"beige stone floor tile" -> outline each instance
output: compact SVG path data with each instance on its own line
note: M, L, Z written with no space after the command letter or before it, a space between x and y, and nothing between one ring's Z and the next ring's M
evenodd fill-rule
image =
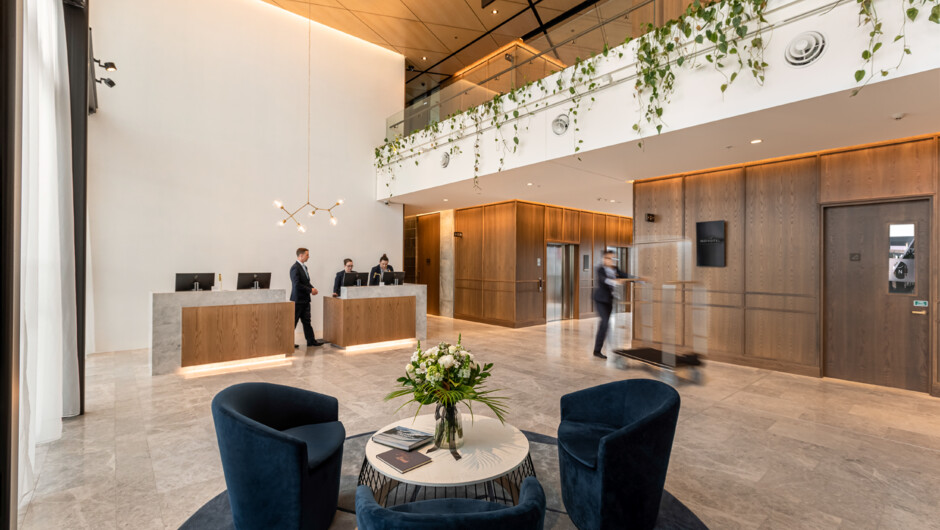
M678 381L682 404L666 487L713 529L802 528L871 528L940 529L940 400L921 394L836 380L799 376L708 361L703 384ZM326 346L297 351L284 366L186 378L174 375L150 377L147 350L90 355L86 362L87 415L65 421L62 439L37 447L38 482L19 515L22 528L178 528L193 512L225 488L210 406L215 393L240 382L263 381L309 389L336 397L347 435L371 432L395 420L413 417L416 408L382 400L412 353L410 348L351 354ZM529 328L512 329L430 316L428 347L462 333L465 345L481 360L497 364L490 386L509 398L509 421L521 429L554 436L557 431L560 397L566 393L616 380L659 377L659 371L613 355L605 362L590 356L596 320L558 322ZM332 528L355 528L354 515L339 512ZM571 528L549 513L546 529ZM493 415L479 406L474 413ZM617 330L629 337L629 326Z

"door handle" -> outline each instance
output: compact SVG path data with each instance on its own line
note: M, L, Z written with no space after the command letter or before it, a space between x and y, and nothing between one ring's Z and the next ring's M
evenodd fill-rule
M912 314L922 315L926 315L928 311L924 310L919 310L921 311L912 311Z
M539 292L542 292L542 279L540 276L538 279L538 288Z

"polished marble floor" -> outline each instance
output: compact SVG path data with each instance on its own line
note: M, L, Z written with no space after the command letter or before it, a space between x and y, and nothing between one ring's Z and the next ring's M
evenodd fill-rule
M712 528L853 528L940 529L940 399L920 394L832 380L804 377L710 362L703 385L679 382L682 406L666 487ZM395 418L398 404L381 401L410 355L410 349L350 354L326 346L299 354L289 365L192 378L149 375L146 350L92 355L87 361L86 416L66 421L62 439L39 447L40 470L37 485L20 514L21 528L175 528L200 506L225 488L209 407L213 394L232 383L261 380L297 386L336 396L348 435L373 430ZM497 364L491 382L511 398L511 423L523 429L554 435L559 417L559 397L567 392L613 380L657 376L653 372L611 359L605 362L589 356L596 320L562 322L522 329L509 329L431 316L428 335L435 340L456 338L457 332L480 359ZM353 528L354 517L340 513L333 527Z

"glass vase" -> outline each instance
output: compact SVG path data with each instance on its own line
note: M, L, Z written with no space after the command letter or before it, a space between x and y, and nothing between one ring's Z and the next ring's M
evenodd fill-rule
M447 406L443 405L438 405L435 413L436 421L436 425L434 437L434 444L436 448L447 450L455 450L461 447L464 441L461 419L461 415L458 411L456 405Z

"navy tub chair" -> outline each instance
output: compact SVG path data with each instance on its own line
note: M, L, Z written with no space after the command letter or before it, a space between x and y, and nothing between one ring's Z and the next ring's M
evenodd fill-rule
M511 506L475 499L436 499L419 501L388 508L381 507L375 500L373 492L368 486L359 486L356 493L356 517L359 530L543 530L546 500L543 489L535 477L527 477L522 483L518 505Z
M610 529L649 529L655 526L663 491L680 405L680 396L671 386L655 380L637 379L610 383L568 394L561 398L561 421L558 431L558 452L563 501L573 523L581 530Z
M212 410L225 478L235 526L239 530L268 529L327 529L331 523L337 507L345 429L338 419L338 401L332 397L292 387L259 382L233 385L219 392L212 401Z

